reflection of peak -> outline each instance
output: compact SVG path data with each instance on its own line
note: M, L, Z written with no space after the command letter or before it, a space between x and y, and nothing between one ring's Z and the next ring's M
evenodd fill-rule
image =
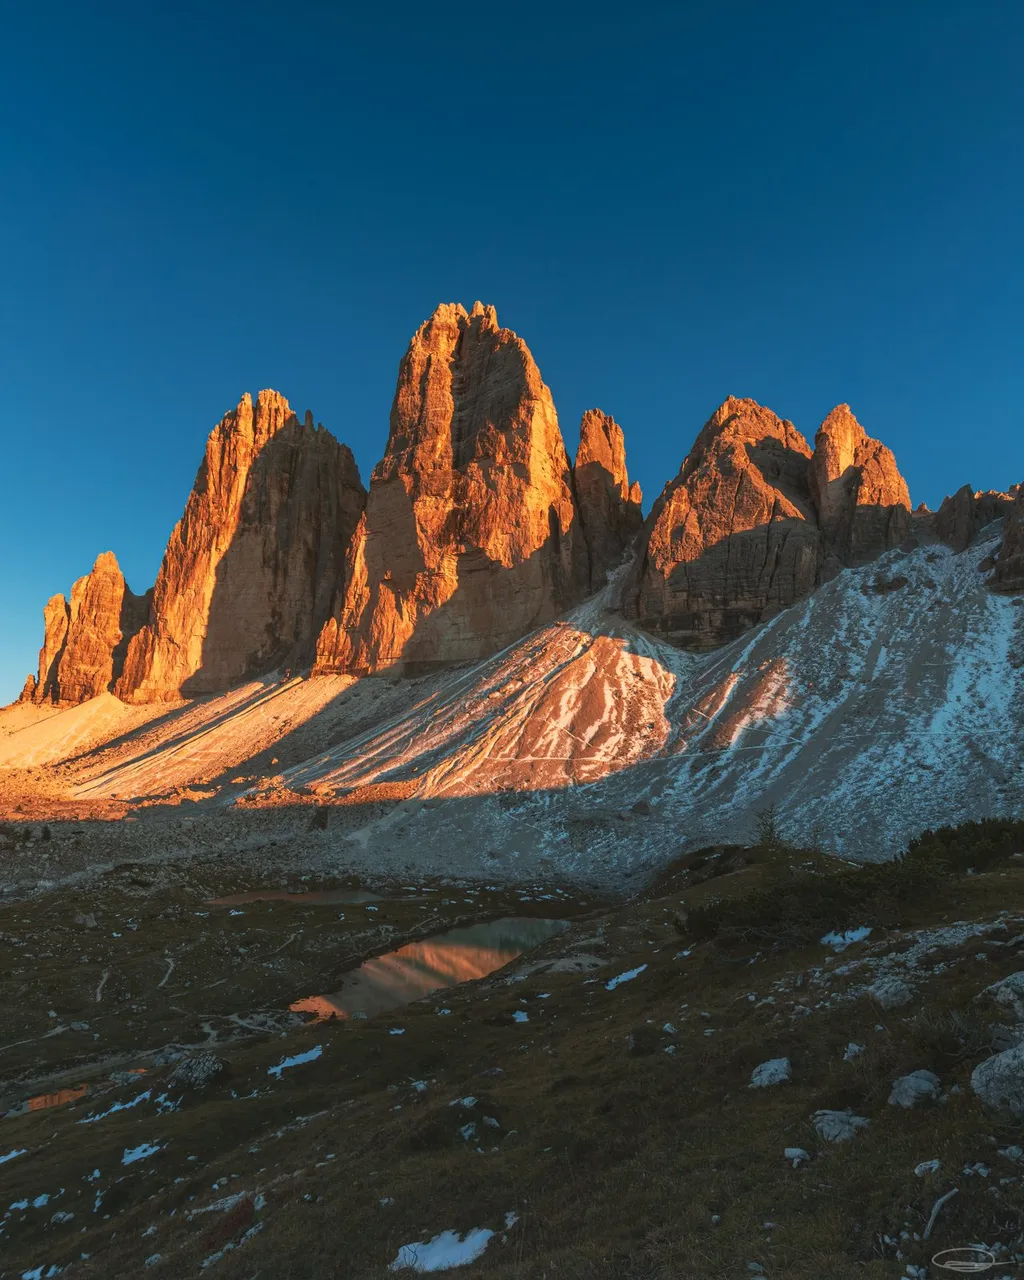
M318 1017L372 1015L392 1009L435 991L482 978L516 959L524 951L556 935L565 928L564 922L541 919L507 918L447 932L432 939L410 943L395 951L368 960L343 980L342 988L334 994L308 997L290 1005L293 1011L315 1013Z

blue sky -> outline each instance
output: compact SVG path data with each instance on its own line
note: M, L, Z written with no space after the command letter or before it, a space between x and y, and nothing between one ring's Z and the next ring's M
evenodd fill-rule
M353 447L365 479L383 448L398 361L411 333L439 301L488 302L529 344L554 395L570 451L583 409L597 404L624 424L631 467L649 502L676 471L702 422L726 395L754 396L811 436L832 405L848 400L868 430L894 448L915 500L934 506L961 483L997 488L1024 479L1021 247L1024 9L1019 3L746 3L410 5L159 0L138 3L43 3L6 7L0 51L0 383L4 461L0 507L0 703L15 696L36 659L44 600L88 570L98 551L114 549L135 591L151 585L213 425L244 391L274 386Z

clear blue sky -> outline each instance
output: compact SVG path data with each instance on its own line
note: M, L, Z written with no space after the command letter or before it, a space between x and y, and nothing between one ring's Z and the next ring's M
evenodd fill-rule
M0 703L15 696L41 642L41 605L112 548L137 592L151 585L213 425L244 391L274 386L353 447L365 479L383 448L397 364L410 334L438 301L487 302L528 342L553 393L571 451L582 409L598 404L624 424L631 467L650 502L678 467L702 422L727 394L755 397L810 435L833 404L848 400L868 430L894 448L915 500L934 506L961 483L997 488L1024 479L1021 228L1024 205L1024 5L997 1L606 3L351 4L312 0L148 0L144 3L40 2L5 6L0 59L0 390L3 408L3 490L0 505Z

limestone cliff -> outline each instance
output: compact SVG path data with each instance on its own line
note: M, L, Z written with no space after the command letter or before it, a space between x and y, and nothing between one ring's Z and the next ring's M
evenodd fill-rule
M793 425L751 400L730 397L719 407L701 430L676 479L666 486L646 522L640 551L623 592L623 611L648 628L685 647L708 648L724 642L807 594L817 583L821 552L820 539L808 485L809 446Z
M969 485L964 485L952 495L945 498L933 518L934 533L955 551L960 552L966 549L985 526L1009 514L1014 500L1011 494L994 491L974 492Z
M573 479L589 560L590 589L595 592L604 584L608 570L621 561L626 548L631 545L643 523L641 507L642 497L639 484L629 485L623 431L615 420L598 409L590 409L583 414L580 430L580 443L573 469Z
M571 471L550 394L525 343L514 332L499 327L494 309L477 303L469 314L460 304L442 304L416 332L400 365L386 454L373 472L365 514L351 545L345 594L335 617L326 624L317 646L317 672L411 669L480 658L506 645L584 596L590 584L587 551L573 493Z
M910 529L910 497L908 488L897 467L894 455L886 446L868 436L848 406L842 403L831 411L818 430L808 472L808 483L822 535L842 566L864 564L900 543Z
M69 618L68 604L63 594L51 596L44 607L44 639L39 654L37 675L31 689L31 699L38 703L59 701L58 680L58 668L67 637ZM21 697L29 693L30 686L27 681Z
M137 596L129 590L113 552L104 552L97 559L90 573L74 582L69 602L63 595L53 596L44 609L44 644L40 654L38 675L28 677L20 700L66 704L80 703L109 690L120 673L128 640L144 624L150 598Z
M1005 519L1003 538L990 584L997 590L1003 592L1024 592L1024 483L1017 488L1014 502Z
M148 622L130 642L123 673L114 690L124 701L160 701L186 694L213 692L281 663L298 663L311 659L316 637L343 586L346 549L366 501L351 451L307 416L300 424L283 396L265 389L254 402L247 394L212 432L184 514L172 532L154 590Z
M108 691L115 679L120 675L127 644L145 621L149 602L148 597L139 597L130 591L113 553L105 552L98 557L91 572L74 582L70 598L67 639L56 670L60 702L78 703Z

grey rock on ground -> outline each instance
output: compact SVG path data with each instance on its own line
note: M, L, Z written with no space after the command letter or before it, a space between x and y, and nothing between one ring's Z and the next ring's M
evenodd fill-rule
M762 1088L790 1081L792 1074L790 1060L784 1057L768 1060L758 1065L752 1073L749 1088Z
M1009 975L985 989L981 994L990 996L999 1004L1009 1006L1012 1010L1018 1022L1024 1023L1024 971L1019 971Z
M210 1052L183 1061L176 1066L168 1078L168 1085L172 1087L201 1088L208 1084L225 1070L225 1062Z
M888 1101L889 1105L901 1106L908 1109L937 1099L940 1091L940 1080L933 1072L926 1070L918 1070L895 1079Z
M996 1108L1005 1107L1016 1116L1024 1116L1024 1044L1018 1044L985 1060L974 1069L971 1078L971 1085L974 1092L985 1105Z
M894 976L886 976L877 980L867 991L883 1009L890 1009L900 1007L909 1003L914 997L914 989L902 979Z
M857 1116L851 1110L833 1110L823 1109L815 1112L812 1118L816 1131L825 1141L834 1142L847 1141L854 1137L857 1131L869 1126L870 1120Z

